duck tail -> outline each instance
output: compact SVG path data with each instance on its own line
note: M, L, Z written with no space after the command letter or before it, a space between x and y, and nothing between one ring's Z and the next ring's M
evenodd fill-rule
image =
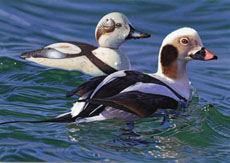
M0 122L0 125L8 124L13 123L39 123L52 122L63 123L67 123L74 122L75 120L75 118L73 118L70 112L68 113L62 114L52 119L44 120L42 120L38 121L40 120L36 120L32 121L34 120L28 121L14 121Z

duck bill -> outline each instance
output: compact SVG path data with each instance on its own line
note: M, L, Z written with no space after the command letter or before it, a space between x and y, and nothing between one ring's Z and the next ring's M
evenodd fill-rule
M200 50L193 55L190 55L191 58L195 60L204 60L205 61L218 59L218 57L213 54L205 48L204 47L200 49L202 50Z
M134 27L133 27L130 25L129 24L130 28L130 32L128 36L127 35L126 40L134 39L147 38L151 36L149 33L146 33L140 32L134 29Z

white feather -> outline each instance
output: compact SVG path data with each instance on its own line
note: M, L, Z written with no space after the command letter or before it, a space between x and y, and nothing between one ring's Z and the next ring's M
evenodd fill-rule
M71 109L71 115L74 117L78 115L84 108L86 104L85 102L75 102L72 108ZM79 100L86 99L91 92L90 91L86 93L81 97L80 96Z
M52 48L57 50L63 53L72 54L79 54L81 51L81 49L77 46L73 44L69 43L62 42L64 43L55 43L47 46L44 48Z
M122 93L132 91L136 91L144 93L159 95L162 95L170 97L176 100L179 100L179 98L170 90L166 87L158 84L150 83L146 83L139 82L135 83L135 84L128 87L119 93Z
M182 27L184 28L180 28L172 32L166 36L162 43L162 48L165 44L166 45L171 42L173 42L178 38L185 35L189 35L193 36L193 38L199 42L199 44L203 45L198 33L197 32L197 31L192 28L186 27Z
M59 118L69 114L71 112L66 112L68 113L64 113L57 116L56 118Z
M77 117L76 122L77 123L90 122L95 121L99 121L107 119L102 115L100 113L98 116L88 117L90 118L85 118L81 119L81 118L78 119Z
M64 54L57 50L51 49L48 51L47 52L47 56L50 58L55 59L62 58L62 57Z
M90 99L94 96L101 87L109 83L110 82L111 82L117 78L119 77L123 77L126 76L125 72L123 71L118 71L106 77L96 88L90 97Z
M77 102L75 103L74 103L73 107L71 109L71 113L72 117L74 117L78 115L83 109L85 105L85 102Z

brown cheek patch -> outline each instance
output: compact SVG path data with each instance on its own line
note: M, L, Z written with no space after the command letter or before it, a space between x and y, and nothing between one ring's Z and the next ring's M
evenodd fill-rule
M105 22L101 24L98 28L96 33L96 37L97 41L98 41L102 34L103 35L104 34L113 32L115 29L115 24L114 20L111 19L112 23L113 24L109 25Z
M100 25L99 28L97 29L96 38L97 42L101 36L102 35L104 34L104 31L102 27Z
M162 71L164 75L170 78L175 78L173 79L177 78L177 65L176 61L178 56L178 52L177 48L172 45L168 45L164 46L161 52L161 58L160 56L161 61Z

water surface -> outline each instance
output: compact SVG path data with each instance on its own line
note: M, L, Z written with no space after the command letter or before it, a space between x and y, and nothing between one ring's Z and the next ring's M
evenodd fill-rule
M121 48L129 57L132 63L132 69L147 72L155 72L157 68L157 60L158 52L162 39L170 32L178 28L186 26L192 27L198 30L205 46L208 49L220 58L216 61L207 62L195 61L188 64L187 70L197 94L193 98L191 103L185 112L165 125L161 125L162 118L148 118L140 120L135 123L134 131L139 137L122 135L127 126L124 122L117 119L100 122L77 124L58 124L54 123L32 124L12 124L0 126L0 161L79 161L83 162L98 161L146 162L151 161L160 162L226 162L230 160L230 147L229 143L230 135L230 92L230 59L229 55L230 43L230 2L226 0L195 0L189 1L175 0L169 1L139 0L113 0L109 1L87 0L50 1L44 0L20 0L0 0L0 106L1 112L0 116L1 122L12 120L40 120L54 117L59 114L68 112L75 98L64 98L66 93L91 77L78 71L68 71L42 66L19 59L19 54L26 51L33 50L54 42L63 40L87 42L96 45L94 30L99 19L104 15L113 11L119 11L127 15L132 23L137 29L152 33L152 38L126 42Z

